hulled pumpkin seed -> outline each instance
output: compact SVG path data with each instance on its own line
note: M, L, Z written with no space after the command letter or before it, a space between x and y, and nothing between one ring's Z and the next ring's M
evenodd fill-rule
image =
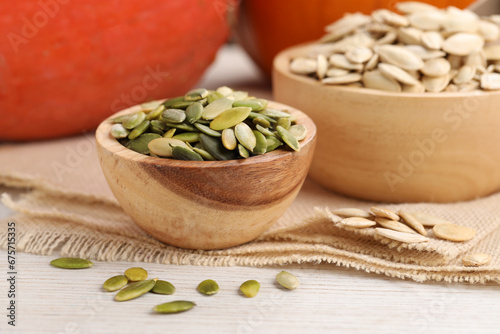
M267 149L267 140L265 136L260 132L256 130L253 130L253 133L256 139L256 144L253 150L253 154L258 155L266 153Z
M175 104L179 102L183 102L184 100L184 96L181 96L179 97L168 99L162 104L164 106L165 110L166 108L170 108Z
M196 102L186 108L185 114L186 116L186 121L191 124L193 124L199 120L200 119L203 112L203 106L198 102Z
M157 127L158 128L164 131L167 129L166 125L163 121L157 120L155 119L150 121L151 126Z
M231 160L236 158L236 152L226 149L223 145L221 141L214 137L204 134L200 134L200 141L206 151L207 151L218 160Z
M201 88L197 88L199 89L194 89L185 94L184 98L186 102L187 101L197 101L202 99L208 96L209 92L207 89Z
M160 105L153 110L147 114L146 119L149 120L153 120L158 118L165 109L165 107L164 105Z
M249 152L243 145L239 144L237 145L238 149L239 155L245 159L250 157L250 153Z
M289 129L291 125L291 121L290 118L279 118L276 124L278 126L280 126L287 130Z
M225 111L212 120L210 124L210 128L214 130L223 130L232 127L245 120L248 116L251 110L251 107L235 107Z
M186 118L186 114L184 110L178 109L167 109L162 112L161 117L165 122L174 123L182 123Z
M203 160L208 161L213 161L218 160L207 151L201 148L193 147L193 151L194 151L200 155L203 159Z
M278 140L275 136L267 136L266 139L267 147L266 152L270 152L282 145L282 142Z
M56 267L66 269L79 269L88 268L94 265L91 261L79 258L59 258L51 261L50 264Z
M263 99L249 99L245 100L242 100L233 102L232 106L235 107L249 107L254 111L258 111L262 110L267 107L268 101Z
M126 270L124 274L130 281L139 281L146 280L148 276L148 272L144 269L139 267L134 267Z
M207 103L209 104L225 96L219 92L215 91L211 91L207 97Z
M141 111L131 115L122 123L123 127L130 130L134 128L140 124L146 119L146 115L145 113Z
M180 140L185 142L190 143L198 142L199 140L200 133L196 132L185 132L173 136L172 138L175 139Z
M300 282L297 277L290 273L285 271L282 271L276 275L276 279L279 284L285 288L288 289L292 290L297 288L300 284Z
M150 125L150 121L146 120L145 120L132 130L128 136L129 140L130 138L131 140L136 138L142 134L148 129Z
M164 133L163 137L166 138L172 138L174 136L177 129L176 128L172 128L170 129Z
M116 294L114 299L117 301L125 301L137 298L150 291L155 285L158 278L148 280L138 281L131 284L121 290Z
M258 281L254 280L248 280L241 284L240 289L240 290L246 297L251 298L255 297L258 293L260 288L260 284Z
M295 151L299 151L300 149L300 145L297 140L289 131L282 127L281 126L277 126L276 130L283 141L291 148Z
M299 141L304 140L307 135L307 129L304 125L300 124L296 124L298 125L293 125L287 130Z
M124 287L128 282L128 278L124 275L118 275L110 278L106 280L103 284L103 288L108 291L111 292L116 291Z
M222 86L217 88L216 92L221 94L223 96L227 96L232 93L233 93L233 89L229 88L231 87L223 86Z
M204 109L201 117L206 120L212 120L225 111L231 108L232 108L233 101L227 98L228 97L223 97L207 105Z
M265 109L259 112L258 113L258 114L272 118L287 118L292 116L288 113L280 110L272 109Z
M262 117L257 117L252 120L252 123L256 125L260 125L261 127L268 128L270 126L270 122L264 118Z
M196 131L196 127L195 127L192 125L184 123L179 123L165 122L166 126L172 128L176 128L180 130L187 131Z
M213 130L208 126L199 123L195 123L194 126L201 132L206 134L210 136L217 137L221 137L221 133L217 131Z
M179 109L183 110L185 109L194 103L196 103L193 101L178 101L180 102L173 103L171 107L173 109ZM196 102L203 104L203 100L200 100Z
M158 134L152 133L145 133L134 139L129 141L126 147L132 150L142 154L149 154L150 152L149 148L148 147L149 142L150 142L155 139L161 138L162 137Z
M173 146L172 149L172 156L174 159L192 161L203 161L203 159L199 154L188 148L180 146Z
M161 280L157 280L155 285L151 290L151 292L158 294L170 295L174 293L175 291L175 286L169 282L167 281Z
M191 309L196 305L195 303L190 301L178 300L179 301L175 301L169 302L154 306L153 309L154 312L164 314L173 314L187 311Z
M119 139L121 138L125 138L129 135L130 131L124 128L122 124L116 123L118 124L113 124L111 128L111 135L115 138Z
M244 146L244 147L250 151L253 151L256 145L256 138L253 131L252 130L246 123L241 122L241 123L236 124L235 129L234 127L235 136L239 143Z
M151 152L158 156L163 157L172 157L172 146L181 146L187 148L189 147L182 140L171 138L158 138L149 142L148 147Z
M233 150L236 149L237 144L237 140L235 136L234 129L232 128L227 128L222 131L222 143L225 148L229 150Z
M216 294L219 290L219 285L214 280L208 279L203 281L198 285L197 290L201 293L205 295L212 295Z

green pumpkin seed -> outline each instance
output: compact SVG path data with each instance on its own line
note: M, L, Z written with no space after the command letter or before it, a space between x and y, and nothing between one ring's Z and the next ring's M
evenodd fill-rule
M112 122L115 123L122 123L124 122L133 116L135 114L126 114L124 115L118 116L112 119Z
M276 130L283 141L291 148L296 151L300 151L300 145L295 137L287 130L280 126L277 126Z
M234 102L225 97L218 99L207 105L204 109L201 117L206 120L212 120L228 109L232 108L232 103Z
M164 130L163 130L159 128L154 126L150 126L149 128L149 132L154 133L159 135L163 135L164 134Z
M162 112L161 117L163 121L171 123L182 123L186 118L186 114L184 110L178 109L167 109Z
M195 152L191 149L180 146L173 146L172 149L172 157L175 159L179 160L196 161L203 161L203 159L199 154Z
M158 128L164 131L167 129L166 125L163 121L157 120L151 120L150 124L152 124L150 125Z
M200 141L206 151L210 153L214 157L218 160L231 160L236 158L236 154L234 151L228 150L224 147L220 139L204 134L200 134Z
M225 96L216 91L212 91L208 93L207 100L208 104L209 104Z
M269 127L271 123L269 121L262 117L257 117L252 120L253 124L263 126L261 127L267 128Z
M146 119L149 120L153 120L158 118L165 109L165 106L163 105L159 105L159 106L147 114Z
M164 138L172 138L174 135L177 129L176 128L172 128L170 129L166 132L163 135Z
M179 301L174 301L161 304L153 307L153 311L157 313L166 314L173 314L182 312L187 311L191 309L196 305L195 303L190 301L178 300Z
M130 115L130 117L125 120L122 124L124 128L129 129L129 130L134 128L140 124L146 119L146 115L143 111Z
M247 98L248 96L248 92L240 91L234 91L232 92L226 96L228 98L232 100L233 101L243 100Z
M227 128L222 131L221 139L224 147L229 150L233 150L236 149L237 145L237 140L235 136L234 130L231 128Z
M143 110L154 110L160 106L161 104L162 106L162 102L156 100L154 101L145 102L140 105Z
M284 111L273 109L265 109L259 112L257 112L261 115L273 118L288 118L292 116L288 113Z
M251 112L248 117L253 123L253 119L258 118L262 118L269 122L271 124L273 124L277 122L276 120L271 117L263 115L259 113L255 112Z
M115 138L119 139L120 138L126 138L130 132L130 131L124 128L122 124L116 123L118 124L113 124L111 127L111 135Z
M290 128L291 124L290 118L279 118L277 121L276 125L279 126L280 126L287 130Z
M256 144L252 152L253 154L258 155L266 153L267 149L267 140L265 136L260 132L256 130L253 130L253 133L256 139Z
M203 159L203 160L208 161L215 161L216 159L210 153L205 150L201 148L194 147L193 150L200 155Z
M227 110L222 113L213 120L210 124L210 128L214 130L223 130L232 127L245 120L252 109L248 107L236 107Z
M149 154L150 152L149 148L148 147L149 142L153 140L162 137L158 134L150 133L145 133L134 139L129 141L126 147L136 152L143 154Z
M255 128L266 136L271 136L276 137L276 134L272 131L267 128L265 128L257 124Z
M197 101L202 99L208 96L209 92L207 89L203 88L197 88L199 89L194 89L185 94L184 98L186 102L187 101Z
M297 277L296 277L290 273L285 271L282 271L276 275L276 279L279 284L285 288L290 290L295 289L299 286L300 282Z
M179 101L181 102L177 102L173 104L172 104L171 108L173 109L177 109L184 110L188 107L194 103L196 103L193 101ZM203 104L201 99L200 101L196 101L199 103Z
M166 108L164 109L171 108L172 108L173 105L179 102L184 102L184 96L180 96L178 97L169 99L162 103L164 104L161 104Z
M219 286L218 285L214 280L209 279L203 281L198 285L197 290L201 293L205 295L212 295L216 294L219 290Z
M232 93L233 93L233 89L229 88L231 87L224 86L220 86L222 87L217 88L216 92L222 94L220 95L226 96Z
M208 126L199 123L195 123L194 126L201 132L214 137L221 137L221 133L217 131L213 130Z
M152 292L158 294L170 295L174 293L175 292L175 288L174 285L167 281L161 280L157 280L155 285L151 291Z
M248 280L241 284L240 289L240 290L246 297L251 298L255 297L258 293L260 288L260 284L258 281L254 280Z
M238 145L238 152L241 157L246 159L250 157L250 153L249 152L243 145L239 144Z
M172 146L179 146L183 147L188 148L187 144L184 141L172 138L159 138L149 142L148 147L150 151L154 154L158 156L165 157L169 158L173 156L172 153Z
M155 279L139 281L132 283L126 287L121 290L116 294L114 299L117 301L125 301L133 299L139 297L148 292L154 287L158 278L153 278Z
M171 138L175 139L182 140L182 141L190 143L198 142L199 140L200 133L196 132L186 132L175 135Z
M267 106L268 102L267 100L261 99L248 99L244 100L240 100L233 102L233 107L249 107L254 111L258 111L262 110Z
M275 137L273 136L267 136L266 138L267 144L267 148L266 152L270 152L274 150L283 144L282 142Z
M139 281L146 280L148 276L148 272L144 269L139 267L134 267L126 270L124 274L130 281Z
M250 151L253 151L256 145L256 138L251 128L245 123L241 122L236 125L234 130L236 138L240 144Z
M193 126L189 124L184 123L180 123L166 122L166 126L172 128L176 128L180 130L193 132L197 130L196 127Z
M91 261L79 258L59 258L51 261L50 264L56 267L66 269L79 269L88 268L94 265Z
M305 138L307 135L307 129L304 125L300 124L296 125L292 125L288 130L298 141L305 139Z
M199 119L196 123L205 125L209 125L211 121L209 120Z
M122 275L119 275L111 277L104 282L103 287L106 290L110 292L116 291L124 287L128 282L128 280L126 276Z
M203 107L201 103L197 102L195 102L187 108L185 113L186 117L186 121L191 124L193 124L194 123L200 119L203 112Z
M128 136L129 139L134 139L143 134L148 129L150 125L150 121L146 120L144 121L132 130Z

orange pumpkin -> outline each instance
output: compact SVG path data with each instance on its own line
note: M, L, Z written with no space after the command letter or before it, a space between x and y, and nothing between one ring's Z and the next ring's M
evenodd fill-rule
M229 0L173 0L167 1L145 0L115 1L90 0L82 1L56 0L18 0L0 2L0 139L15 140L41 139L74 134L95 128L101 120L120 109L149 100L182 94L195 85L214 57L217 50L226 40L228 33L226 14Z
M270 76L274 56L280 51L290 46L320 38L324 33L324 27L342 17L345 13L358 12L369 14L376 9L383 8L395 10L394 5L398 0L357 0L353 1L315 0L242 0L240 4L236 32L238 40L250 56L265 73ZM420 2L430 3L438 7L455 6L463 9L475 1L473 0L424 0Z

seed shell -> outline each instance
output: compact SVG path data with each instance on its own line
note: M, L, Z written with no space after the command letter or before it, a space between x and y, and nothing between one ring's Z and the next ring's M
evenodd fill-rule
M139 281L132 283L126 287L121 290L116 294L114 299L117 301L125 301L133 299L139 297L148 292L154 287L158 278L153 278L155 279Z
M396 231L415 234L417 232L413 230L413 229L406 225L398 221L396 221L389 219L380 217L376 217L375 219L376 223L377 223L384 228L389 229Z
M190 301L178 300L179 301L175 301L169 302L154 306L153 309L154 312L164 314L173 314L187 311L191 309L196 305L195 303Z
M471 228L459 225L453 224L438 224L433 227L434 233L438 238L456 242L461 242L471 240L475 235L477 231Z
M492 258L489 254L479 253L475 253L471 254L468 254L462 261L463 265L466 266L472 266L477 267L488 264L491 260Z
M400 217L393 211L385 208L375 207L375 206L371 208L371 212L376 216L378 217L387 218L392 220L399 221Z
M279 284L284 288L292 290L297 288L300 284L300 282L297 277L290 273L285 271L282 271L276 275L276 279Z
M340 222L340 226L341 225L354 228L364 228L371 227L376 225L375 221L364 218L358 217L348 217L350 218L345 218Z
M110 278L106 280L103 284L103 288L108 291L111 292L116 291L124 287L128 282L128 278L124 275L118 275Z
M405 211L399 211L399 215L406 224L410 226L420 234L424 236L428 235L426 230L422 223L419 222L417 218L410 213Z
M255 297L258 293L260 288L260 284L258 281L254 280L248 280L241 284L240 289L240 290L246 297L251 298Z
M212 295L216 294L219 290L219 285L214 280L208 279L203 281L198 285L197 290L201 293L205 295Z
M384 228L377 228L379 227L375 228L376 234L385 237L389 239L406 243L415 243L426 242L430 240L430 239L419 234L413 233L406 233Z
M369 218L373 216L367 211L361 209L355 208L340 208L342 209L338 209L332 210L332 213L338 216L347 218L350 217L354 217Z
M59 258L51 261L50 264L56 267L66 269L79 269L88 268L94 265L91 261L79 258Z

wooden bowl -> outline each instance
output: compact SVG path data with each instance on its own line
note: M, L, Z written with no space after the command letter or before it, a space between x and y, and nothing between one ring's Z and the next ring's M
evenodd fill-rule
M100 163L109 186L126 213L130 215L139 226L152 236L168 244L189 249L220 249L245 243L254 239L267 229L279 218L292 202L298 193L306 177L311 161L315 144L316 127L310 118L298 110L284 105L270 102L272 108L286 109L297 117L297 124L304 124L308 130L307 137L300 142L301 148L299 152L281 148L266 154L245 159L225 161L184 161L146 156L128 149L110 136L111 118L140 110L139 106L126 109L112 116L100 124L96 132L96 139Z
M318 126L318 141L310 172L312 178L328 189L351 196L370 200L390 202L450 202L468 200L490 194L500 189L500 92L436 93L415 94L407 93L391 93L369 89L323 85L314 79L292 74L288 70L290 59L308 53L308 45L302 45L285 50L274 59L273 88L275 100L295 107L307 113Z

